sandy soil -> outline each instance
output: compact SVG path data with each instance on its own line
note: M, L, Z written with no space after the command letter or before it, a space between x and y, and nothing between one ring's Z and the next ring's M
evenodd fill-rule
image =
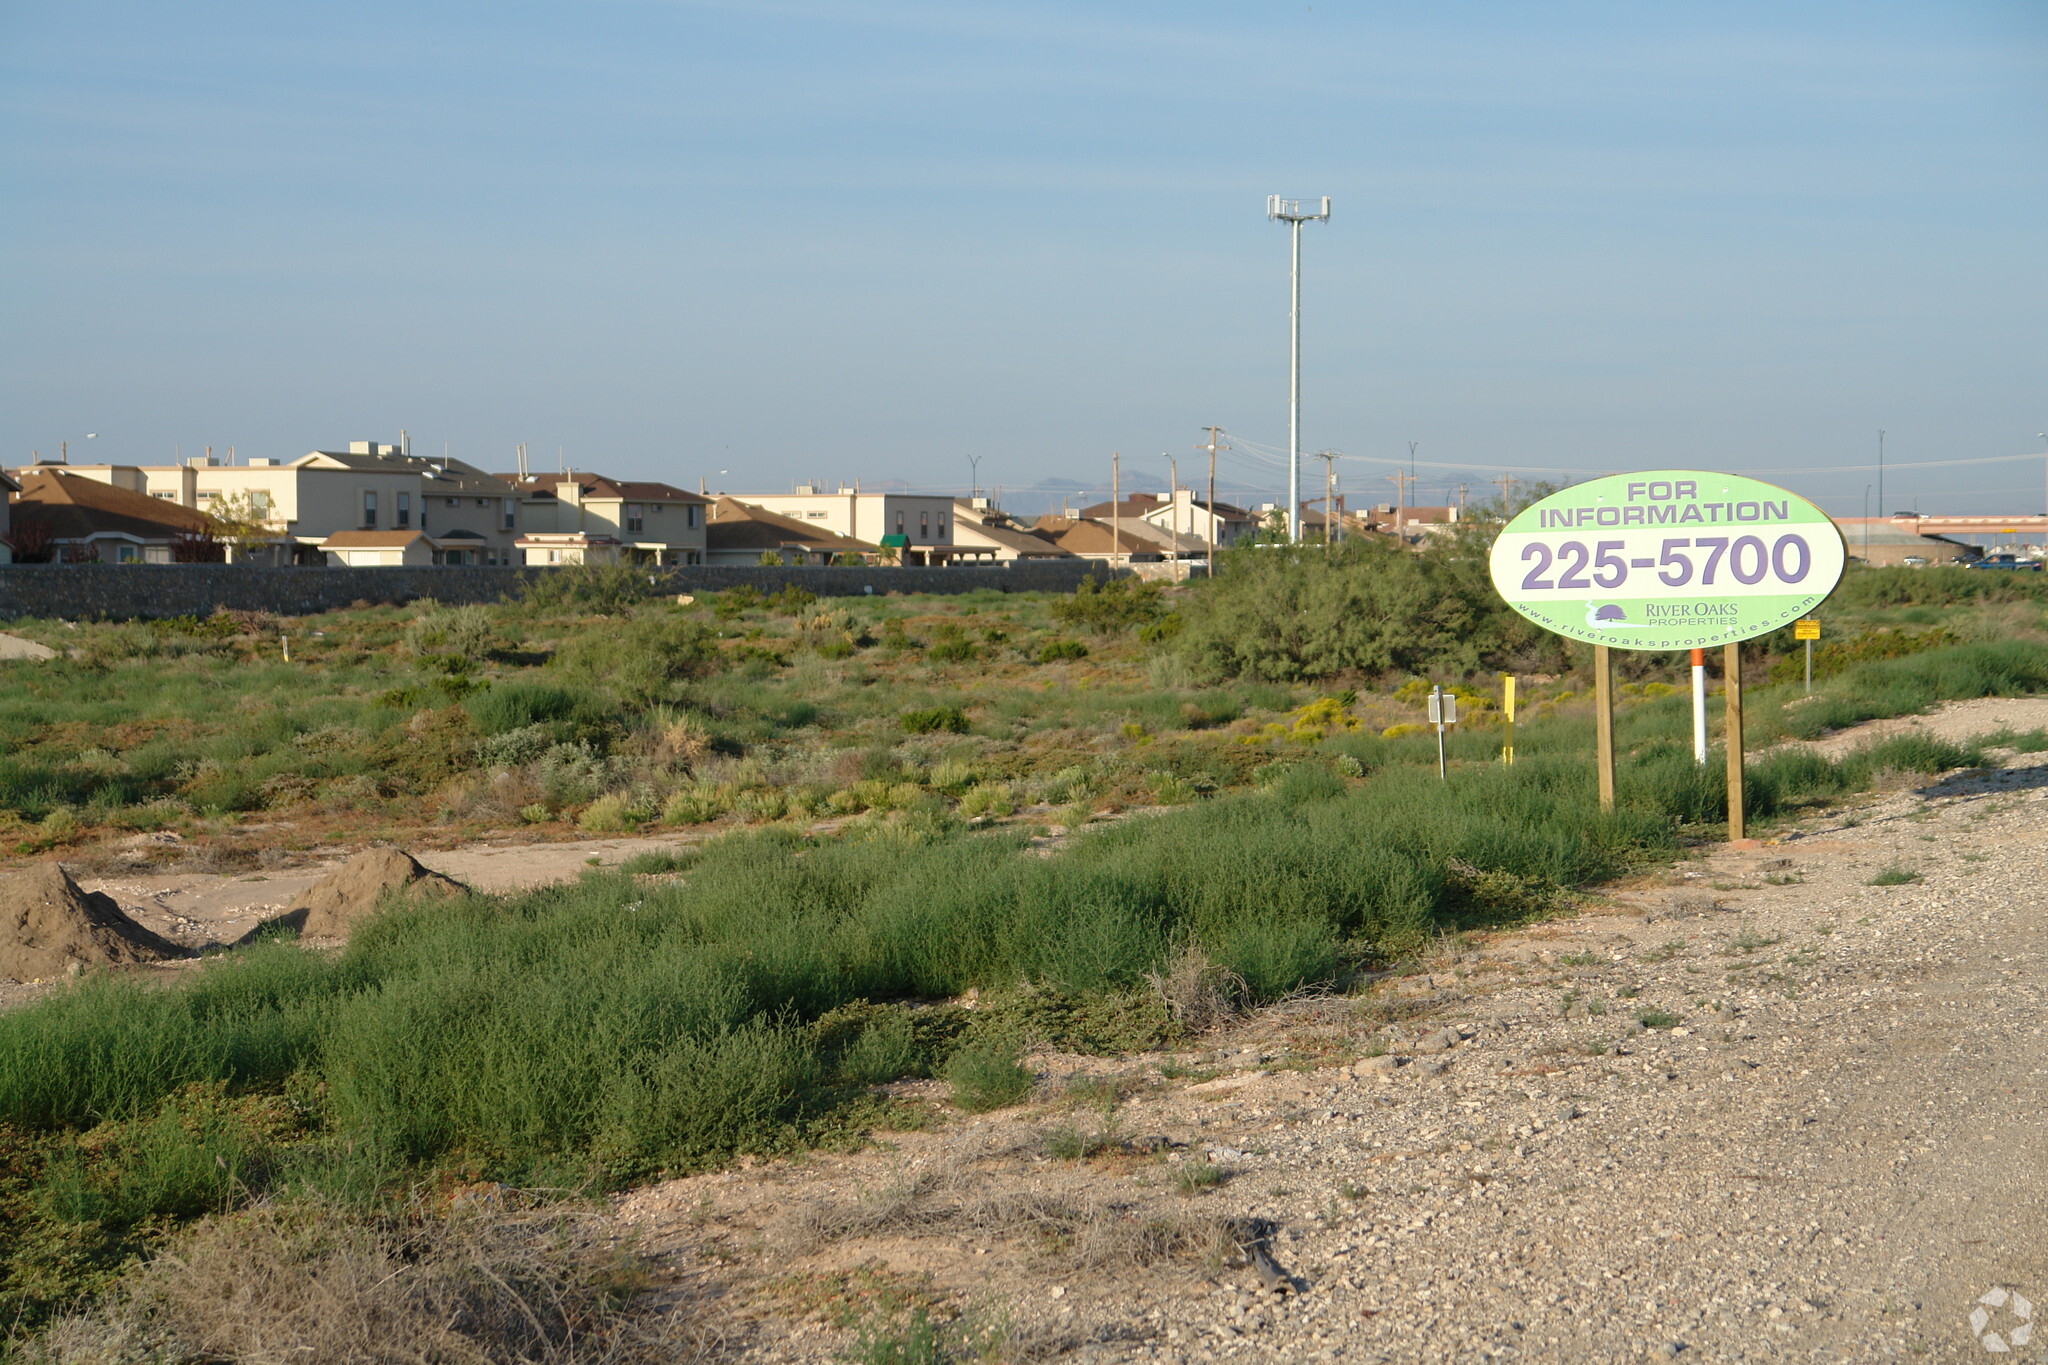
M875 1147L681 1179L622 1196L617 1217L684 1274L718 1283L741 1360L825 1364L911 1301L998 1326L1016 1357L1090 1361L1964 1361L1985 1357L1988 1331L2024 1360L2032 1304L2048 1301L2048 949L2039 930L2048 913L2048 757L2022 755L2007 771L1960 774L1816 816L1759 849L1719 849L1613 888L1575 917L1457 947L1360 997L1295 1002L1172 1057L1033 1056L1039 1090L1029 1104L977 1119L950 1110L937 1084L899 1087L953 1116L929 1131L881 1134ZM1127 1092L1112 1114L1072 1090L1075 1077ZM1075 1135L1102 1142L1096 1156L1072 1158ZM1221 1183L1193 1191L1189 1173L1207 1166Z
M1927 714L1866 722L1808 742L1807 746L1831 758L1865 743L1919 730L1936 739L1958 743L2002 731L2025 732L2048 727L2048 697L1988 698L1943 703Z

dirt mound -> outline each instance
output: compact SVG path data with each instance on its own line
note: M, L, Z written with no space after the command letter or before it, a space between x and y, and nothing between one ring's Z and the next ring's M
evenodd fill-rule
M57 862L47 862L25 871L0 876L0 976L28 982L63 975L74 965L132 964L188 955L182 947L162 938L129 918L108 895L83 892Z
M306 938L346 938L356 923L374 912L388 897L399 894L441 897L468 890L460 883L430 871L400 849L384 845L364 851L300 895L286 912L257 929L250 937L278 925L294 927Z

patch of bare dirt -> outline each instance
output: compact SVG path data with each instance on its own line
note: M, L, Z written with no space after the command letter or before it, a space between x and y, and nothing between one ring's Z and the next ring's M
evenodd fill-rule
M1832 759L1869 743L1906 733L1921 732L1934 739L1960 744L2004 731L2023 732L2048 727L2048 697L1993 698L1946 702L1926 714L1875 720L1845 728L1814 740L1795 743Z
M184 950L129 918L109 896L83 892L58 863L50 862L0 877L0 975L25 984L50 979L90 966L131 965L185 955Z

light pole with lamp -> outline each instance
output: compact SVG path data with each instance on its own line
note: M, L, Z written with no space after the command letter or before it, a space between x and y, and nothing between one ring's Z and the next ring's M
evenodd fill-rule
M1290 543L1301 542L1300 467L1300 229L1303 222L1328 220L1332 204L1328 196L1321 197L1319 211L1307 211L1300 200L1286 200L1274 194L1268 198L1268 219L1287 222L1290 226L1292 243L1291 264L1291 310L1289 453L1289 493L1288 522Z
M1867 567L1870 563L1870 504L1871 484L1866 484L1864 495L1864 506L1863 529L1864 552L1863 558Z

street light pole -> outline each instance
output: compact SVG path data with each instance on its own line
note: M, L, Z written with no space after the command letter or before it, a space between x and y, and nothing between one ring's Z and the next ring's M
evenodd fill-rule
M1870 503L1871 485L1867 484L1864 493L1864 508L1863 529L1864 553L1863 558L1866 565L1870 565Z
M1885 431L1878 429L1878 468L1877 491L1878 513L1880 517L1884 517L1883 508L1885 504L1884 489L1884 457Z
M1291 232L1291 310L1289 453L1289 494L1288 523L1291 543L1299 544L1302 538L1302 524L1300 500L1300 229L1303 222L1328 220L1330 213L1330 197L1322 196L1319 211L1305 211L1300 200L1285 200L1276 195L1268 199L1268 219L1288 222Z

